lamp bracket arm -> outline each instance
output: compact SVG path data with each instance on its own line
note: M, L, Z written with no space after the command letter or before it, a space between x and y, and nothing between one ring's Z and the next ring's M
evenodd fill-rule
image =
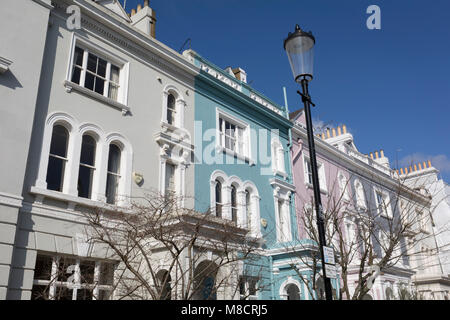
M306 95L302 93L299 91L296 92L302 97L302 102L306 102L306 101L310 103L314 108L315 106L315 104L311 101L311 97L308 95Z

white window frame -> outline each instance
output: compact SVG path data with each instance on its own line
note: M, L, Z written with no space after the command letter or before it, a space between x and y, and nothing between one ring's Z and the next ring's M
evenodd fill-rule
M316 160L317 162L320 190L321 192L326 193L328 192L327 189L325 173L324 163L321 162ZM307 187L312 188L312 183L309 182L309 175L307 165L307 160L311 164L309 156L307 156L303 151L302 154L303 159L304 177L304 182ZM311 181L312 179L312 171L311 173Z
M274 137L271 141L271 151L272 169L275 176L277 174L287 178L286 170L285 159L285 152L280 140L278 137Z
M380 189L381 188L374 187L374 191L376 208L377 211L380 216L390 219L394 218L393 217L393 214L390 201L390 197L388 193ZM383 201L383 206L379 203L378 196L379 193L382 197Z
M252 152L251 147L250 127L249 124L229 114L218 108L216 108L216 150L224 152L232 156L235 156L240 159L249 162L249 164L253 164L251 152ZM225 130L225 121L236 126L236 131L235 129L236 137L236 144L238 147L237 151L229 149L225 147L225 132L222 134L220 130L220 119L222 119L223 129ZM244 150L239 150L239 144L237 140L238 128L242 128L242 149Z
M175 85L169 84L163 89L162 104L162 110L161 125L173 130L177 128L184 128L185 124L184 125L185 111L187 104L183 96ZM168 97L171 93L175 99L175 103L174 107L175 111L175 116L172 124L168 123L167 118L167 111L168 107L167 103L168 101Z
M56 291L58 287L64 287L73 290L72 296L72 300L77 300L77 289L92 289L93 300L97 300L99 296L99 291L101 290L110 292L109 296L109 300L113 299L114 291L114 285L102 285L98 284L100 280L101 263L110 263L115 270L115 263L111 262L106 262L98 260L79 258L81 257L40 254L37 255L45 256L52 259L50 280L33 279L33 285L42 286L49 286L48 296L49 300L55 300ZM58 281L59 259L66 258L75 260L73 275L73 282L68 282ZM89 261L95 263L93 278L93 284L82 284L81 282L80 263L83 261ZM114 280L114 270L113 272L113 282Z
M67 71L66 74L66 79L64 83L67 91L70 92L74 89L89 96L100 100L120 109L124 112L129 111L128 102L128 89L129 67L129 63L120 57L111 52L88 40L81 37L74 33L72 39ZM119 68L119 87L117 101L108 97L109 86L106 85L109 84L109 78L108 67L105 76L108 80L105 80L105 89L103 95L84 87L84 81L87 68L87 58L89 52L107 61L110 70L111 63ZM76 46L84 50L83 65L83 69L80 76L80 84L77 84L71 81L72 77L75 50Z
M132 148L127 139L118 133L113 133L105 135L101 128L93 124L85 123L80 124L76 119L66 113L58 112L48 115L45 125L37 180L35 184L31 189L32 193L59 200L91 206L95 206L100 205L96 202L106 203L106 199L105 195L106 187L109 146L110 143L116 143L121 149L120 173L121 177L117 195L121 197L115 204L119 206L126 206L129 202L129 198L131 194ZM46 180L49 154L53 128L55 124L63 124L69 130L69 139L67 155L68 160L64 176L64 180L62 192L48 190ZM91 134L97 141L95 160L96 171L93 177L91 199L78 197L78 190L77 185L79 172L82 138L84 134Z

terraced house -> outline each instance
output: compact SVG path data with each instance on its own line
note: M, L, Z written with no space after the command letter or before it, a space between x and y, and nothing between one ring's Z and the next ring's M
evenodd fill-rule
M103 299L320 299L323 295L314 216L311 204L311 175L301 110L290 115L287 105L279 105L250 86L244 68L237 66L221 68L190 48L181 54L157 40L157 15L146 0L128 14L117 0L9 0L0 9L0 40L7 45L0 47L0 94L3 113L0 122L1 167L0 172L0 299L48 299L52 300ZM399 298L395 291L413 283L430 297L433 291L436 298L448 296L447 277L439 271L430 212L432 202L426 191L398 184L406 177L391 170L387 158L364 156L356 150L352 135L344 131L337 134L317 137L320 183L329 220L327 238L335 249L338 267L332 283L335 298ZM386 232L397 217L410 227L393 242ZM371 289L364 290L370 267L378 264L383 266ZM367 214L373 211L383 227L364 229L373 222ZM403 220L402 213L413 202L413 220ZM369 259L363 271L364 279L358 278L357 262ZM385 255L397 257L395 261L382 261ZM432 265L425 268L418 257ZM423 239L411 240L418 235L425 235ZM445 221L446 207L440 211ZM353 252L354 259L348 259L349 252Z

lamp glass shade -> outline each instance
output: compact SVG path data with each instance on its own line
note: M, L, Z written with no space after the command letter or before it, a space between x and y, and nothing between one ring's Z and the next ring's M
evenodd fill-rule
M305 77L308 81L312 80L313 74L314 47L315 41L314 37L309 33L304 32L297 26L295 32L290 34L286 40L285 39L284 45L295 81L299 81Z

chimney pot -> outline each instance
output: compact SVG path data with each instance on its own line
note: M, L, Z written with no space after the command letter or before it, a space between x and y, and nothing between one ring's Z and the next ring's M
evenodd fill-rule
M345 123L343 126L343 133L346 134L347 133L347 129Z
M384 151L382 148L380 151L380 157L384 158Z
M342 134L341 128L339 125L337 128L337 134L340 135Z
M371 159L374 159L373 154L371 151L370 155Z
M404 173L403 168L400 169L401 175L405 174Z
M334 128L333 127L332 132L333 137L336 137L336 129Z
M135 15L136 13L136 9L132 9L131 12L131 16Z
M330 130L328 127L326 133L327 131L327 139L330 138Z
M140 4L137 5L137 9L138 13L142 8L142 5Z
M417 166L418 165L414 164L414 171L417 171Z
M324 141L325 139L325 134L323 132L321 136Z
M375 151L375 158L378 159L379 158L378 151Z
M149 7L149 0L144 0L144 7Z
M405 174L408 174L408 169L409 168L405 167Z
M428 167L431 168L432 167L431 162L432 161L428 160Z

